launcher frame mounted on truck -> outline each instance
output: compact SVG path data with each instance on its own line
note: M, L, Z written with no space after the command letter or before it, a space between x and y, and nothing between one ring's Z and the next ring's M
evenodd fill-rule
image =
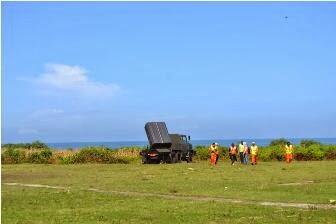
M149 146L146 150L141 151L142 161L144 164L151 163L177 163L183 161L192 162L192 159L195 153L190 142L190 136L183 135L179 134L169 134L168 130L164 122L148 122L145 126L145 130L148 138Z

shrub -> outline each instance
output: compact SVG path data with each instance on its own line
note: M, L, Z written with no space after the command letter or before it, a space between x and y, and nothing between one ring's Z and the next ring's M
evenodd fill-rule
M300 146L304 147L308 147L312 145L321 145L321 143L317 141L309 139L305 139L307 140L302 140L301 139Z
M5 150L4 150L1 156L1 162L4 164L14 164L23 163L25 160L25 151L22 149L16 149L10 148Z
M43 150L38 150L30 152L27 155L27 162L32 163L44 164L45 163L52 163L51 159L52 157L52 151L49 149L41 149Z
M204 146L198 146L200 145L196 146L194 150L195 150L196 154L195 159L198 160L208 160L210 157L210 155L208 151L208 150L209 149Z
M74 163L92 163L96 162L99 163L108 162L108 151L106 148L100 147L87 147L79 151L73 155L73 159Z
M295 159L298 160L306 160L304 161L313 160L321 160L324 158L325 154L325 147L315 144L316 145L311 145L308 147L297 147L294 152Z
M7 144L3 144L2 147L4 149L29 149L31 144L29 143L21 143L15 144L9 143Z
M269 146L282 146L286 145L287 142L289 142L287 139L283 138L278 138L280 139L275 139L270 142Z
M72 156L65 156L63 157L58 157L56 161L58 162L56 163L63 164L73 164L75 163Z
M115 157L122 158L124 159L122 160L126 160L130 163L131 162L135 162L140 160L141 159L140 155L140 151L144 149L143 147L125 147L120 149L111 151L112 152L113 152Z
M270 161L271 159L271 150L266 149L268 148L263 148L259 147L259 151L258 158L263 161Z
M127 157L118 155L118 151L111 151L110 154L109 158L108 163L117 164L117 163L120 164L128 164L136 161L141 157L135 158L131 157Z
M208 147L204 146L197 145L194 149L196 153L195 159L198 160L208 160L210 158L210 154L208 150ZM219 154L220 156L224 156L224 157L228 156L228 148L221 146L218 147Z
M54 151L53 156L53 160L55 163L64 164L72 164L74 163L73 158L75 153L76 152L72 151L66 150L68 151Z
M229 152L227 147L221 146L220 145L219 150L220 155L225 157L228 156Z
M47 149L49 148L47 144L46 146L46 144L39 141L33 141L30 145L31 148L34 149Z
M135 157L135 151L137 150L132 151L128 150L110 150L109 148L103 147L87 147L75 153L71 158L61 162L82 163L118 163L127 164L133 162L138 159L140 158L138 152L137 152Z
M78 151L52 151L49 149L41 149L35 150L9 147L2 150L1 158L2 164L14 164L27 162L30 163L56 163L63 164L86 163L120 163L125 164L137 162L141 159L139 153L144 147L126 147L116 150L111 150L105 147L88 147ZM313 144L308 147L296 146L294 149L294 156L296 160L318 160L327 159L329 160L336 159L336 145L327 145ZM263 161L270 161L275 160L280 161L284 159L284 151L281 145L274 145L276 146L259 147L259 159ZM208 151L208 147L204 146L196 146L195 149L196 153L195 160L207 160L211 157ZM219 147L220 156L228 157L228 149L225 147Z
M330 160L335 160L336 158L336 145L329 145L331 146L326 146L325 155L325 159Z
M274 145L276 146L263 147L259 147L259 158L264 161L270 161L274 160L281 161L284 159L284 152L281 147L283 147L279 145Z
M320 144L313 144L308 147L308 153L311 154L312 160L322 160L324 158L325 154L325 151L324 153L323 149Z
M6 149L19 149L17 148L26 149L47 149L49 148L48 145L42 142L38 141L34 141L31 143L20 143L14 144L10 143L6 144L3 144L2 147Z

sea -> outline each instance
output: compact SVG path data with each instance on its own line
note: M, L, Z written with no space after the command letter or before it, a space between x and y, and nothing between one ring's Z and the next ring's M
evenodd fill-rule
M47 143L49 147L57 149L77 149L90 146L104 146L113 149L117 149L123 147L129 147L133 146L142 147L146 147L149 143L146 141L120 141L102 142L96 141L98 142L69 142ZM237 143L241 141L241 140L247 142L248 145L255 141L257 145L262 146L268 146L273 139L269 138L270 139L219 139L197 140L191 140L191 143L194 147L198 145L207 146L215 142L222 146L228 146L232 143ZM295 138L291 139L287 139L293 144L299 144L301 140L306 139L318 141L324 144L336 144L336 138Z

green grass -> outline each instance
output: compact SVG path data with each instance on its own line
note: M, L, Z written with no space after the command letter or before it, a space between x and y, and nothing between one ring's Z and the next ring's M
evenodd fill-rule
M2 165L2 183L13 182L31 184L41 184L70 187L71 190L35 188L2 185L2 223L247 223L335 223L336 217L336 210L286 208L226 203L211 201L200 201L181 199L167 199L151 196L125 196L109 193L103 193L87 191L88 187L108 191L151 192L155 193L179 195L220 197L252 201L296 202L307 203L329 203L329 199L336 199L336 161L296 162L290 165L280 162L262 162L257 166L246 166L240 165L232 166L227 161L219 163L218 167L211 167L205 162L173 164L148 165L134 164L110 164L42 165L32 164ZM280 183L299 183L312 180L313 183L291 186L281 186Z

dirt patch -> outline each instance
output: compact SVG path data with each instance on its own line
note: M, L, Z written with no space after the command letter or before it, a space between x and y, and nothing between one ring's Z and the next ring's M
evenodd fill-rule
M195 196L182 195L178 194L162 194L142 192L115 191L111 190L104 190L93 188L92 188L82 190L88 191L109 194L114 194L128 196L136 196L153 197L157 197L167 199L189 200L194 201L212 201L226 203L232 203L250 205L272 206L275 207L289 207L305 209L336 209L336 205L328 204L299 203L274 202L262 201L253 201L232 199L220 197ZM35 184L10 183L9 183L2 183L9 186L14 186L31 187L40 188L63 189L70 189L70 187L55 186Z
M101 193L110 193L128 196L150 196L163 198L168 199L179 199L199 201L210 201L241 204L252 205L260 205L264 206L283 207L290 207L306 209L336 209L336 205L324 204L301 203L294 203L278 202L256 201L249 201L245 200L231 199L220 197L193 196L181 195L173 194L175 195L169 194L159 194L153 193L135 192L113 191L109 191L96 189L94 188L90 188L89 191L93 191Z
M12 186L20 186L27 187L42 188L60 189L67 189L69 188L58 186L43 185L39 184L29 184L13 183L5 183L5 185Z
M302 185L311 184L315 182L313 181L303 181L305 182L301 182L287 183L283 183L277 185L284 186L295 186Z

